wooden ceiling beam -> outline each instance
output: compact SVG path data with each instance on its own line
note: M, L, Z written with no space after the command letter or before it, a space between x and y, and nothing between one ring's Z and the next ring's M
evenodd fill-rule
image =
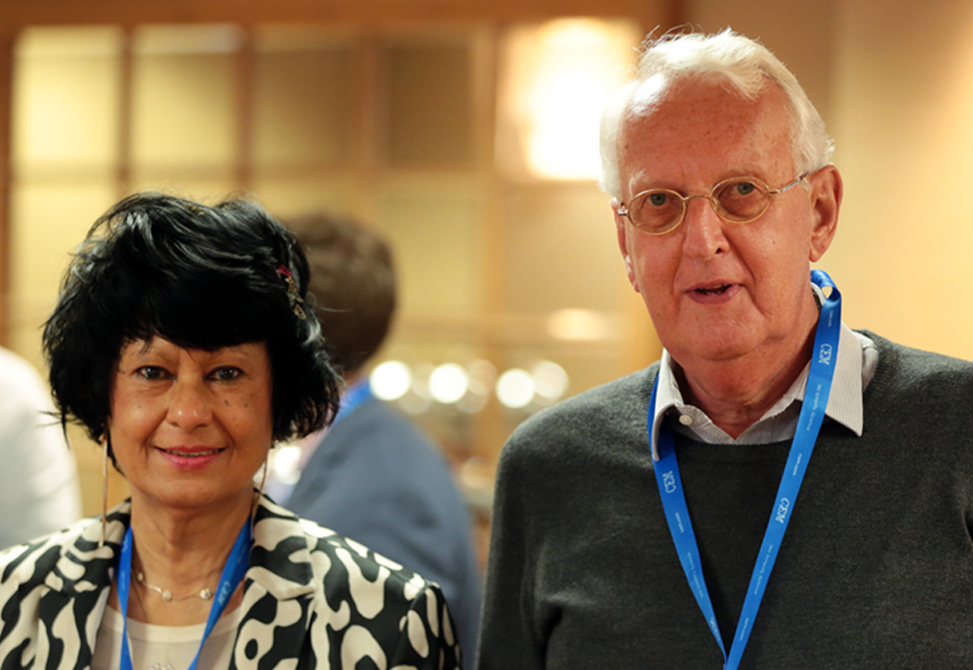
M31 25L64 25L97 24L132 25L142 23L210 23L214 22L255 23L296 22L347 23L396 26L405 23L488 21L495 22L535 20L561 16L614 16L625 17L668 16L672 14L671 4L676 0L323 0L153 0L31 0L0 3L0 26L16 29Z

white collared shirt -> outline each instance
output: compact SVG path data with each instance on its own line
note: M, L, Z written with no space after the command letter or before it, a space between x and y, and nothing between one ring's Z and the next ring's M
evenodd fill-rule
M653 459L658 460L657 442L659 421L665 413L676 432L709 444L766 444L793 439L799 418L801 404L809 373L809 363L784 395L757 421L735 439L716 425L701 409L685 403L675 375L676 363L667 351L663 350L660 366L652 440ZM834 377L825 415L852 430L856 435L861 436L863 427L863 392L872 378L878 361L878 350L871 339L850 329L842 321Z

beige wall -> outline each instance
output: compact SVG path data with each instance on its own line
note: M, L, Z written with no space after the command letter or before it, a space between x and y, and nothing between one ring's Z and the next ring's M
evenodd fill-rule
M934 3L897 2L895 12L879 3L857 2L842 6L837 34L834 132L839 144L837 159L844 170L847 190L842 235L833 252L835 268L840 271L855 306L849 310L849 321L877 330L906 343L973 359L973 320L968 300L973 286L973 200L970 196L973 159L973 4L963 0Z
M973 172L973 6L966 0L945 0L941 2L850 0L820 3L761 0L740 1L698 0L687 3L686 21L708 31L727 26L761 39L793 69L823 114L836 143L835 161L844 176L846 193L837 240L820 265L834 277L844 295L844 318L851 326L867 328L907 344L973 359L973 317L966 301L973 288L973 198L969 196Z
M837 240L820 265L832 274L845 296L844 318L851 326L868 328L906 344L973 359L973 318L965 303L973 291L973 199L968 195L973 174L973 5L969 0L942 0L934 4L908 0L848 0L813 3L794 0L687 0L682 14L686 22L709 32L727 26L760 39L791 66L823 114L838 148L834 159L845 177L846 193ZM87 186L58 200L42 189L22 190L12 203L13 218L23 221L60 220L58 229L27 226L16 230L11 241L12 311L11 345L40 365L37 330L48 310L67 253L94 217L116 198L108 176L96 173ZM613 237L603 228L597 256L616 273L597 285L604 288L624 282L622 263L609 260ZM645 315L634 294L609 288L615 301L623 294L631 304L629 326L649 336ZM554 255L546 268L531 268L538 277L573 271ZM97 481L85 488L97 491Z

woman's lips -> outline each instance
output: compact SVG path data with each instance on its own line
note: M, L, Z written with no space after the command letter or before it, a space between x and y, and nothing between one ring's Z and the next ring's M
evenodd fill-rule
M201 457L214 454L223 450L217 448L206 450L194 450L172 449L166 449L159 447L158 449L166 453L178 456L194 458L197 457Z
M185 470L194 470L201 469L205 467L219 456L226 449L220 448L172 448L168 449L157 447L157 449L167 462L178 469Z

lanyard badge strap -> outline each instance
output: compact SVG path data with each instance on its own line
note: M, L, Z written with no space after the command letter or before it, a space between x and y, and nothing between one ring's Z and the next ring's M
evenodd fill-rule
M332 423L332 425L349 414L362 405L370 401L374 396L372 392L368 378L366 378L355 383L348 387L341 397L339 409Z
M249 553L252 540L250 519L247 519L238 535L222 572L218 588L214 596L201 642L190 668L192 670L196 668L203 646L226 607L230 598L243 578L249 564ZM127 631L127 614L131 577L131 570L133 547L133 534L130 526L124 536L119 564L117 586L123 624L121 658L120 669L125 670L132 670L132 661Z
M811 281L822 289L832 289L821 306L807 382L798 424L758 556L730 650L727 654L702 572L700 557L679 472L672 431L665 421L659 427L658 451L659 460L655 465L655 474L667 522L682 567L695 598L724 656L726 670L736 670L747 643L785 532L824 417L833 379L840 333L840 292L827 274L820 270L812 270ZM650 443L653 430L658 382L657 377L648 409L648 431Z

